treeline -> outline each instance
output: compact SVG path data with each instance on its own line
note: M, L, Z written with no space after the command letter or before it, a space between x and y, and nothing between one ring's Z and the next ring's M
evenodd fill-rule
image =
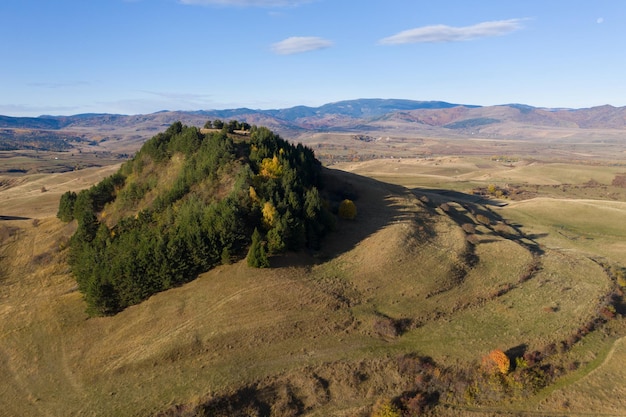
M203 127L206 129L225 129L228 133L232 133L236 130L247 131L251 130L252 126L245 122L241 122L236 120L232 120L228 122L225 122L220 119L216 119L212 121L208 120Z
M206 134L177 122L145 143L141 150L115 174L92 187L79 193L67 192L60 200L58 216L63 221L77 220L79 227L70 241L70 266L87 303L89 313L97 315L113 314L156 293L192 280L199 274L221 264L248 257L248 264L257 267L269 266L268 256L288 250L319 247L322 238L333 225L334 219L320 193L321 181L321 166L310 149L299 144L294 146L266 128L251 126L249 138L234 137L223 130Z

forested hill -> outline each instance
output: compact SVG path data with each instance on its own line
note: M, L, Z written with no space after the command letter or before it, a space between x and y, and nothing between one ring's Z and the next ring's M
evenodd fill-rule
M61 197L58 216L63 221L77 220L78 228L70 243L70 265L92 315L113 314L156 293L192 280L199 274L218 265L247 257L251 267L269 267L268 255L305 248L319 248L321 238L332 226L334 218L321 194L321 167L312 150L299 144L295 147L266 128L253 126L245 135L231 134L225 129L202 133L199 129L176 123L147 141L133 159L122 165L118 172L92 187L79 193L68 192Z

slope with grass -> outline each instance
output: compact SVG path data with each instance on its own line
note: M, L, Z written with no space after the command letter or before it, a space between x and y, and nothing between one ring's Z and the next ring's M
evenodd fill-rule
M512 166L482 159L448 157L431 160L392 162L373 161L348 166L351 171L370 175L410 186L424 182L430 186L416 191L428 196L437 205L445 204L457 210L456 219L468 201L477 201L475 197L456 192L441 191L447 188L467 192L479 186L485 187L494 181L525 181L525 187L534 190L521 201L504 200L505 207L490 207L491 214L505 219L506 225L496 224L492 229L501 238L506 236L508 245L516 241L531 251L536 261L530 279L512 286L505 286L506 293L496 299L495 303L479 303L449 321L441 318L438 323L430 323L406 335L406 339L422 346L429 343L445 357L462 357L473 351L484 351L492 346L494 333L499 335L498 341L505 347L532 334L537 345L524 344L527 351L556 339L579 340L580 335L573 337L566 321L577 320L580 327L586 328L590 320L602 310L602 295L615 291L614 305L602 313L613 318L614 312L626 314L621 297L624 279L616 281L615 272L626 266L623 223L625 200L619 187L612 187L611 182L620 171L622 166L611 161L583 166L519 161ZM553 357L564 369L577 370L556 384L557 392L549 387L535 398L510 407L510 411L552 414L601 412L606 415L618 415L625 405L618 386L598 375L619 374L625 369L619 358L620 347L626 331L623 319L611 320L607 327L590 333L570 349ZM483 236L475 251L483 250L496 257L500 285L505 285L510 273L503 266L521 258L508 248L506 253L495 252L491 236L488 241ZM441 347L441 343L452 339L458 341ZM479 416L481 408L472 408ZM586 300L584 295L597 294ZM522 176L510 175L518 171ZM519 233L517 239L511 231Z
M559 344L593 320L614 284L604 267L593 260L600 253L567 244L575 240L546 241L549 222L523 204L497 209L424 188L413 190L338 170L322 171L329 193L344 190L354 199L359 213L354 220L339 220L318 251L292 252L271 258L272 269L250 269L245 262L219 266L202 274L196 280L158 294L111 317L88 318L85 303L68 268L66 244L76 227L53 218L57 209L45 204L38 208L36 197L47 198L47 193L35 193L23 210L38 221L13 219L0 222L0 300L0 372L8 381L0 392L0 408L10 415L179 415L235 415L247 412L262 415L367 415L378 398L393 398L415 389L416 374L405 371L408 365L432 369L425 376L440 384L438 402L455 408L436 407L436 414L468 409L462 395L469 382L457 376L444 379L450 372L474 369L482 357L495 348L514 352L540 350ZM580 366L601 366L586 378L595 378L620 359L620 346L597 365L592 360L622 332L615 324L615 337L592 332L567 352ZM537 411L540 405L525 397L516 402L500 401L497 410ZM41 178L39 185L52 189L75 179L74 172ZM7 189L0 191L7 211L21 194ZM577 410L584 409L583 381L562 395L582 395ZM584 217L569 216L559 219L573 229ZM433 358L439 377L428 362L411 361L408 355ZM449 170L437 174L446 181L457 181ZM624 404L616 398L607 411ZM617 245L620 234L607 238ZM542 410L555 411L548 401ZM110 169L93 175L110 176Z

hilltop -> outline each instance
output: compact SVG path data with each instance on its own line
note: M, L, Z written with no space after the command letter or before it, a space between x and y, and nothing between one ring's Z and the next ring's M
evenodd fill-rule
M247 255L248 264L255 267L269 267L268 256L303 249L319 249L323 237L334 225L332 210L341 212L342 194L322 193L321 166L311 150L301 145L291 145L267 129L254 126L244 135L228 134L224 129L203 133L198 129L177 122L145 143L137 154L114 174L95 185L78 193L70 191L62 195L57 216L66 223L77 219L78 229L70 241L70 262L72 270L93 314L113 314L154 294L189 281L220 264L229 264Z

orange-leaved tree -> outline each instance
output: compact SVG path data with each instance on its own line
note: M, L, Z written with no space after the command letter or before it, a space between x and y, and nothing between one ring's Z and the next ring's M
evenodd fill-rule
M483 365L489 370L495 371L496 370L503 374L507 374L510 369L510 360L506 354L502 350L496 349L490 352L487 356L483 358Z

